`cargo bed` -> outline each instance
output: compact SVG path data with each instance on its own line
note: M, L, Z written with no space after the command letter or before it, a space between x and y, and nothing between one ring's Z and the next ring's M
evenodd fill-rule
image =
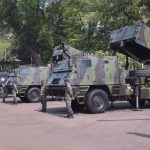
M134 24L136 25L128 26L127 26L123 28L116 30L112 32L109 44L109 48L112 50L114 50L124 54L138 61L146 63L146 62L150 62L150 28L142 24Z

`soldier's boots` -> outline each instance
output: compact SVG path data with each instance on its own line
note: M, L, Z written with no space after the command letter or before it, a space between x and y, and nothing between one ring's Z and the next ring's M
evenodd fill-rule
M17 102L15 101L14 100L13 105L17 105Z
M64 117L69 119L73 118L74 118L74 117L73 113L69 113Z
M40 111L45 112L46 112L47 106L43 101L42 106L42 110Z
M64 117L69 119L74 118L73 114L68 113L68 114Z
M3 98L3 103L5 103L5 98Z
M42 108L41 112L42 110L42 112L46 112L46 108Z

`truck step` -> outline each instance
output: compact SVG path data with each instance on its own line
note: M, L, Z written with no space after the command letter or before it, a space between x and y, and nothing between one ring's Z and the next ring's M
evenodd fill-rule
M117 86L113 86L112 89L112 94L115 96L119 95L120 90L120 86L118 84Z

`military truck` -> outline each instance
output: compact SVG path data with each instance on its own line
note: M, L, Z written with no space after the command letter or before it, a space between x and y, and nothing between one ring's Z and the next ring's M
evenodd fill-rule
M148 100L150 99L150 89L144 81L150 81L149 79L150 71L147 69L135 70L128 70L128 57L131 57L137 60L145 63L150 61L150 56L150 28L143 25L134 25L127 27L123 28L112 33L109 45L110 49L113 50L114 55L117 51L126 55L127 56L126 63L126 69L120 67L117 56L111 56L99 57L92 54L86 53L75 49L68 45L59 46L54 49L52 57L53 63L50 77L49 77L46 88L47 93L52 96L64 96L65 87L64 86L64 79L68 78L72 84L73 92L75 99L72 103L72 107L80 107L85 106L90 113L98 113L103 112L107 109L109 105L109 101L113 102L117 100L126 100L130 102L134 107L138 98L140 106L144 105L145 99Z
M47 80L47 77L50 72L50 65L49 65L46 67L41 66L37 67L27 66L23 65L25 66L20 66L14 69L13 70L9 75L9 77L6 82L7 94L11 94L11 87L10 83L12 80L16 83L18 91L17 95L22 101L31 102L39 102L40 100L40 95L41 81L43 81Z

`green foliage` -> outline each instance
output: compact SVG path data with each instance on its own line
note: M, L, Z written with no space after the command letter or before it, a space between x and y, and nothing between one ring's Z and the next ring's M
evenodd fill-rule
M141 68L142 67L141 63L136 61L136 60L131 59L133 58L129 58L129 69L132 69L133 70L137 68ZM126 66L126 56L122 54L118 53L117 54L118 60L121 67L125 68Z
M32 63L36 65L42 64L46 64L50 61L51 51L53 47L60 44L64 42L69 44L76 48L86 51L93 51L102 50L95 53L99 55L106 55L110 52L107 52L110 33L113 30L121 27L126 25L130 25L136 22L145 22L146 24L150 24L150 20L149 16L150 10L150 4L149 0L83 0L20 0L0 0L0 30L13 33L14 37L13 47L11 51L13 55L18 57L25 63ZM123 61L122 57L120 61Z
M47 1L41 0L29 0L23 1L25 0L18 0L8 1L3 0L0 4L0 14L4 14L1 17L3 24L2 24L5 29L9 29L10 31L11 29L14 34L15 38L15 48L13 52L13 53L18 55L25 63L29 63L31 62L36 65L40 65L42 56L43 54L44 58L42 59L46 60L49 59L45 56L45 52L49 49L51 49L53 45L53 41L52 30L51 24L49 24L47 16L45 15L46 11L45 10L42 6L44 6L46 2Z
M5 51L9 51L9 49L11 46L11 42L3 39L1 37L0 40L0 60L1 62L3 58L4 60L5 54L4 55Z
M111 52L110 51L106 51L98 50L100 51L96 51L96 55L100 57L101 56L110 56L111 54Z

